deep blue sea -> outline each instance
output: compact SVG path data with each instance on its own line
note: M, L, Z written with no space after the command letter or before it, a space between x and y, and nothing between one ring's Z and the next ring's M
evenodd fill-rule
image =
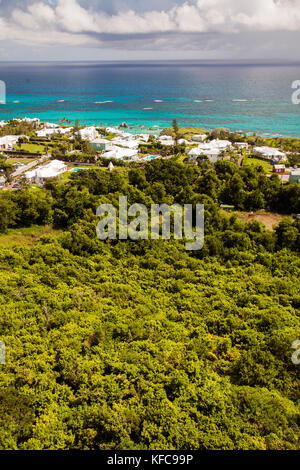
M148 63L125 63L69 63L65 64L53 63L0 63L0 80L5 81L7 89L7 103L0 106L0 120L6 120L17 116L38 117L43 120L57 122L64 117L72 121L79 119L82 124L117 125L125 120L132 128L132 132L137 131L139 125L145 125L145 130L157 125L161 128L169 126L173 118L177 118L180 126L202 126L208 128L221 127L266 135L300 136L300 105L292 104L291 97L293 91L290 85L296 80L300 80L300 64L266 64L182 62Z

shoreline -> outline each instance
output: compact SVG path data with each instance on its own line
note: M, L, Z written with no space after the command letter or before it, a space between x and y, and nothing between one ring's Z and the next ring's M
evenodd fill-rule
M151 125L147 122L140 120L135 124L132 123L121 118L118 120L103 121L99 118L98 120L89 119L85 120L80 120L80 126L104 128L113 128L118 129L122 122L126 122L129 127L121 130L136 135L143 134L156 135L160 134L163 130L170 128L172 125L172 120L166 121L163 126L161 120L151 121ZM276 138L300 139L300 129L299 131L299 135L293 135L265 132L261 132L258 130L247 130L228 126L228 123L210 127L196 123L185 123L183 119L179 122L180 128L200 129L204 129L207 133L217 128L222 128L227 129L231 133L236 133L243 134L247 136L251 136L256 135L265 139L272 138L278 139ZM59 125L62 119L41 119L38 114L26 113L26 115L17 115L7 120L2 116L0 111L0 123L20 119L24 120L29 119L33 120L39 118L41 123L45 122ZM70 124L66 125L62 125L62 127L71 127L75 125L76 119L70 120ZM62 116L67 115L67 112L62 112Z

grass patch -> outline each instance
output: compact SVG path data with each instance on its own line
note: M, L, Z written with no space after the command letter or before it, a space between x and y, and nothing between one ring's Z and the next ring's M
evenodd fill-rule
M18 150L22 150L31 153L44 153L45 151L45 145L26 143L24 143L17 147Z
M26 165L27 164L32 162L35 161L35 158L9 158L7 161L12 164L18 163L22 163Z
M273 166L269 163L267 161L261 160L257 158L252 158L247 156L247 157L244 158L243 166L254 167L258 168L259 167L263 167L265 173L272 173L273 171Z
M29 227L13 229L9 229L7 233L3 234L0 234L0 245L3 246L16 245L14 244L22 245L31 246L35 244L42 236L47 234L51 234L55 235L61 232L60 230L55 230L52 226L48 225L44 226L39 226L36 225Z

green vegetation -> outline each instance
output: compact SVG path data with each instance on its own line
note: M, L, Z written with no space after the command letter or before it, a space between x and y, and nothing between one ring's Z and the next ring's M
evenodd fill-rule
M17 146L18 151L19 149L26 152L33 153L41 154L45 152L45 146L40 144L24 143L23 143Z
M227 214L219 209L221 203L249 210L266 206L283 213L300 212L300 185L282 187L276 174L269 178L253 167L240 168L232 162L220 162L214 166L204 161L197 166L171 158L128 167L112 172L95 169L76 172L67 180L49 182L45 189L36 192L29 189L0 193L0 268L0 338L7 346L7 365L0 365L0 448L27 450L54 449L177 449L223 450L254 449L299 449L299 367L292 363L291 343L300 337L300 259L300 221L285 217L272 233L258 222L240 222L235 214ZM205 204L205 245L202 251L187 252L183 241L99 241L95 236L96 209L101 202L117 204L120 193L126 195L129 203L201 203Z
M205 134L208 132L203 128L193 127L185 128L181 127L177 129L178 137L179 138L183 138L187 140L191 139L193 135L201 134ZM175 131L173 127L172 128L168 128L163 130L160 135L169 135L175 137L176 132Z
M260 167L262 167L265 173L269 173L269 174L273 172L273 166L268 162L262 159L251 157L251 158L246 156L244 159L243 164L243 166L247 166L259 168Z

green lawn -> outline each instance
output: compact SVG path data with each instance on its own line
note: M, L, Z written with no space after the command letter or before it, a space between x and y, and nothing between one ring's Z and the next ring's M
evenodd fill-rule
M30 163L36 160L36 158L22 158L18 157L20 158L10 158L9 157L8 162L12 164L19 162L25 164Z
M44 145L36 144L24 143L17 147L17 149L18 149L26 151L32 153L44 153L45 149L45 147Z
M267 173L272 173L273 171L273 166L269 163L266 161L261 160L257 158L255 158L245 157L244 161L243 166L252 166L257 167L262 166L266 174Z

